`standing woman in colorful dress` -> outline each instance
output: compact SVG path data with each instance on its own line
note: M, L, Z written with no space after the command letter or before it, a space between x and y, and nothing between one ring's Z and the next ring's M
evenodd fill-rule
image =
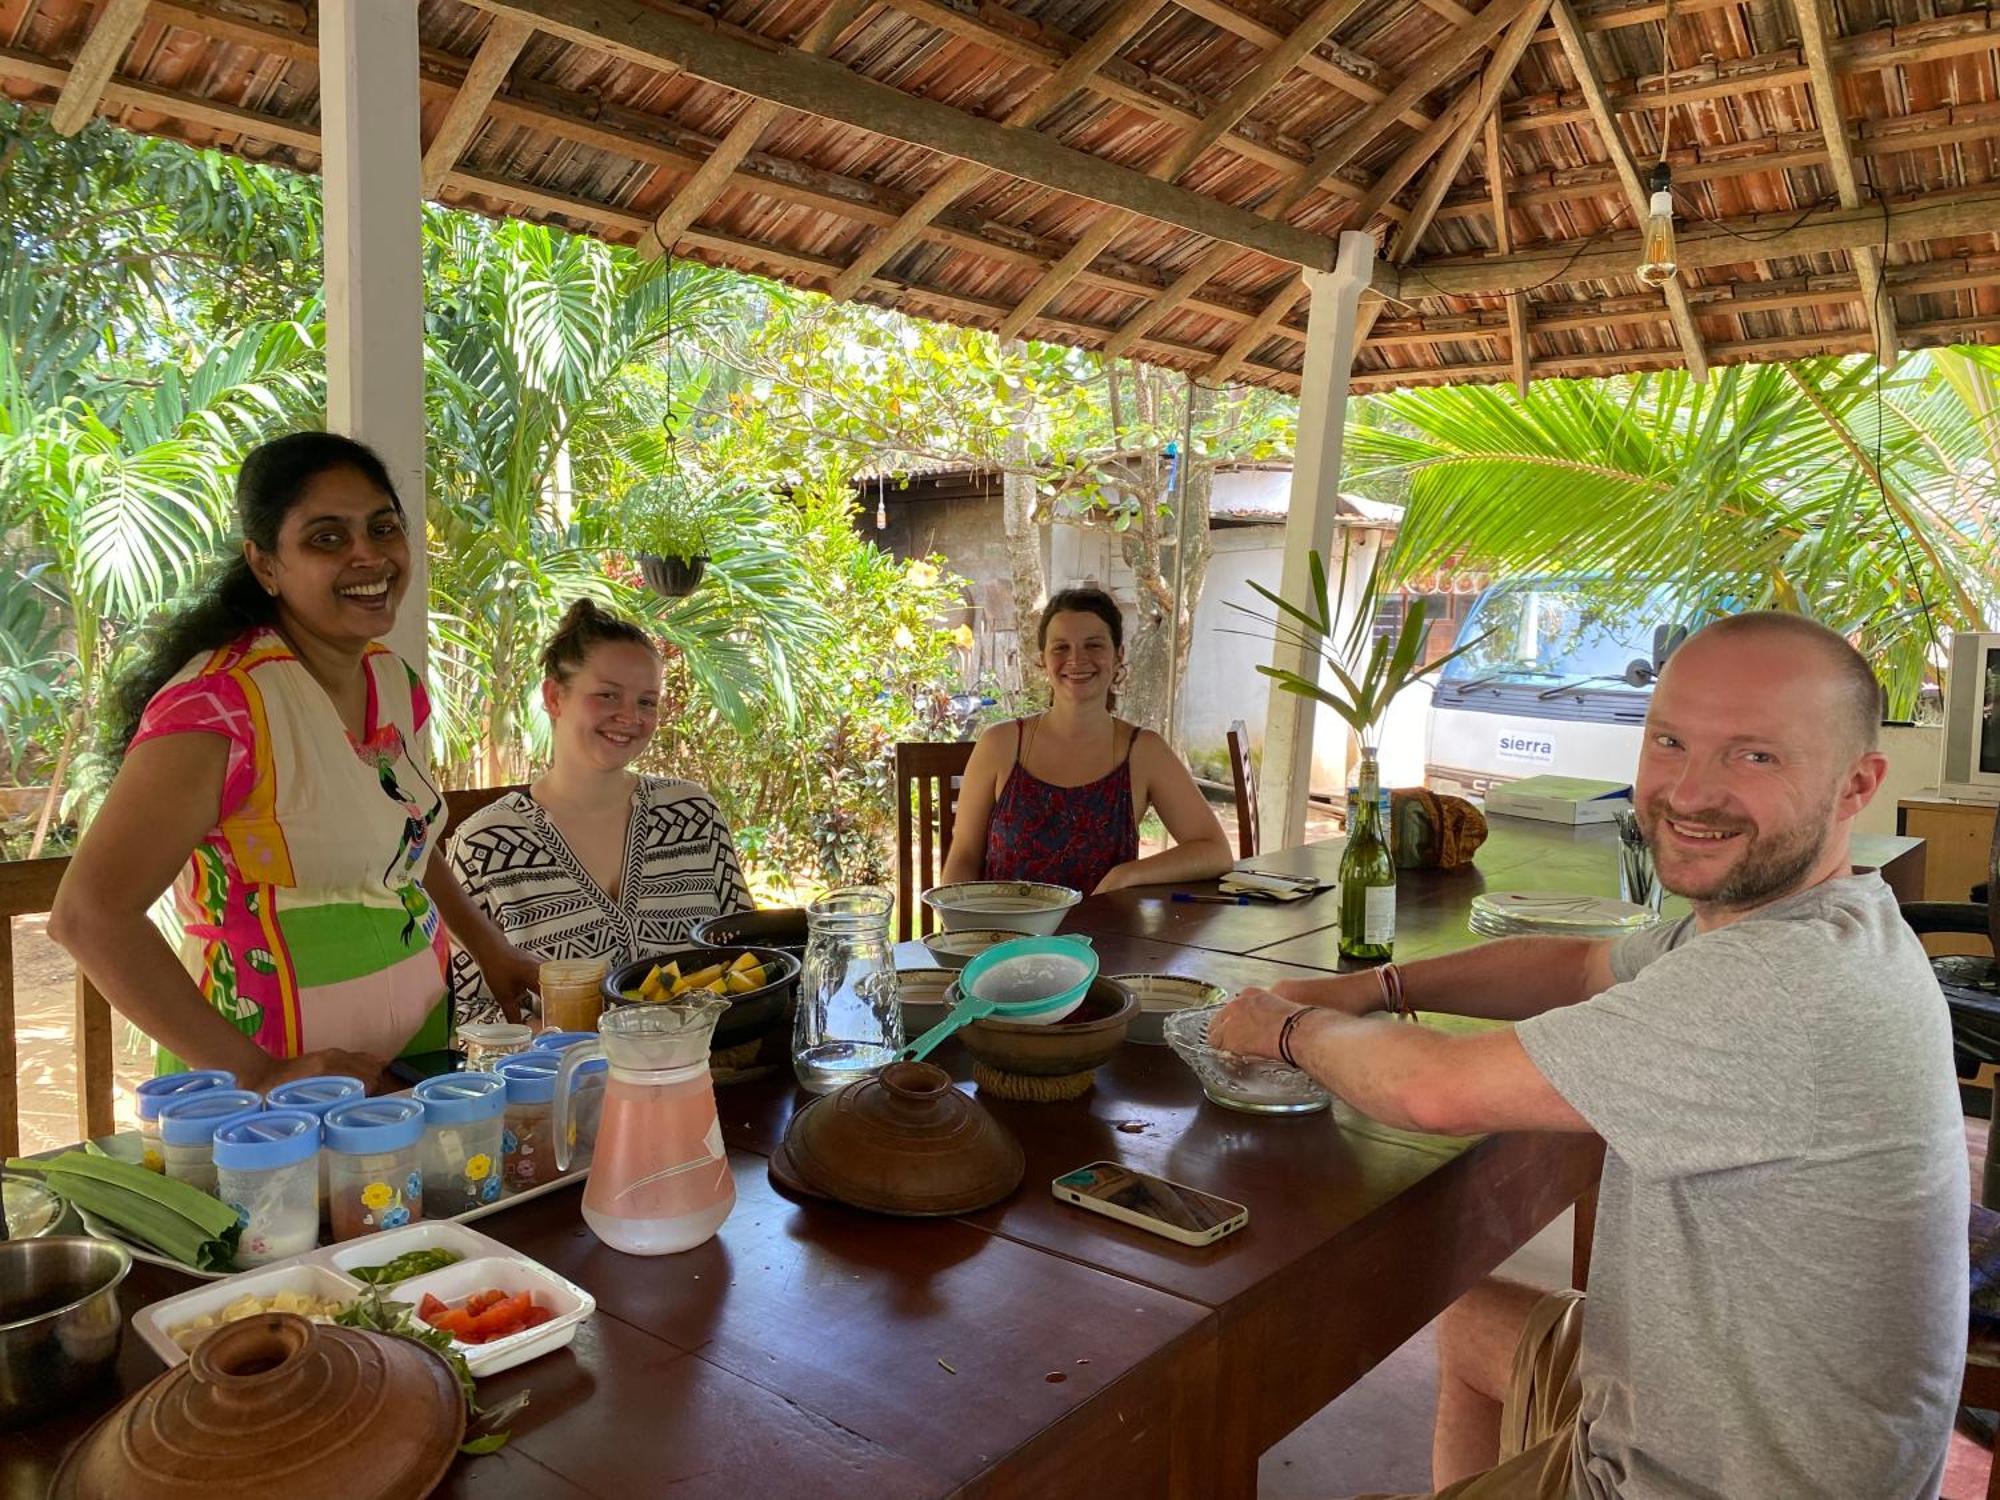
M659 722L663 662L655 642L640 626L584 600L573 603L543 653L543 702L552 724L552 757L547 771L526 790L497 800L470 817L456 830L449 858L469 894L512 941L549 959L605 959L613 970L637 956L687 944L696 922L753 906L728 827L710 792L694 782L635 774L627 768L650 744ZM496 1004L477 964L463 952L454 956L452 981L462 1020L490 1019Z
M988 879L1042 881L1097 894L1133 886L1205 880L1227 872L1235 862L1220 824L1187 769L1161 736L1114 717L1115 688L1124 671L1122 614L1114 599L1099 587L1061 590L1049 600L1039 623L1038 644L1052 697L1046 713L987 729L976 745L963 780L943 883ZM1175 845L1143 859L1138 857L1138 826L1149 808L1158 812Z
M204 598L172 620L119 696L122 765L57 894L49 928L108 1000L162 1048L162 1065L225 1068L251 1089L321 1072L355 1073L374 1084L388 1058L449 1046L446 928L467 946L510 1008L533 982L536 961L508 944L431 852L445 812L423 745L429 703L419 676L378 639L390 629L411 575L405 515L381 459L351 438L303 431L263 444L244 459L235 492L243 549ZM171 883L182 930L181 964L146 913Z

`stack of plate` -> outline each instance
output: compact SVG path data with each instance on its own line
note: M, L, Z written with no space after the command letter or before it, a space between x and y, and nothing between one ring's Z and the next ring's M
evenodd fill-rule
M1660 920L1657 914L1645 907L1624 901L1566 892L1490 892L1473 898L1468 924L1472 931L1488 936L1547 935L1614 937L1645 928Z

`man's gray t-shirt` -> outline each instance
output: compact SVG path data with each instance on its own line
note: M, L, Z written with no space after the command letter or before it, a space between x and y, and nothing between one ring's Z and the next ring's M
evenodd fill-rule
M1719 1500L1820 1496L1881 1500L1937 1496L1963 1369L1968 1299L1968 1166L1946 1008L1923 951L1877 874L1830 880L1703 935L1687 919L1621 940L1611 954L1618 984L1593 999L1521 1022L1516 1032L1537 1068L1607 1142L1581 1362L1582 1403L1571 1489L1580 1498L1714 1497Z

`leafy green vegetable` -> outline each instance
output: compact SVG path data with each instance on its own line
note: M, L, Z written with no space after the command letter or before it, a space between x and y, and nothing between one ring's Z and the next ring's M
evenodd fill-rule
M351 1268L348 1273L359 1280L372 1285L388 1286L459 1262L463 1257L455 1252L440 1247L410 1251L383 1265Z
M372 1285L334 1317L335 1324L412 1341L432 1350L445 1360L457 1379L467 1407L469 1428L488 1429L460 1445L460 1452L473 1457L498 1451L509 1440L509 1431L496 1428L528 1404L525 1392L490 1412L477 1403L475 1381L467 1362L449 1334L416 1320L411 1304L386 1298L382 1284Z

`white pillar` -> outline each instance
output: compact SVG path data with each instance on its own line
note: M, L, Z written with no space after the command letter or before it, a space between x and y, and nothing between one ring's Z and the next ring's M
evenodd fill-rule
M409 517L413 573L389 643L421 672L426 656L428 567L425 552L425 431L421 238L421 143L417 7L408 0L322 0L319 11L329 429L356 437L382 455Z
M1310 306L1297 439L1279 594L1288 601L1304 601L1310 587L1310 553L1329 558L1337 513L1347 399L1354 349L1359 295L1370 283L1378 244L1372 235L1349 230L1341 235L1337 264L1332 272L1308 272ZM1315 714L1314 704L1271 683L1260 783L1260 824L1265 848L1277 849L1302 844L1311 774ZM1318 652L1303 644L1275 641L1271 663L1317 682L1320 668Z

